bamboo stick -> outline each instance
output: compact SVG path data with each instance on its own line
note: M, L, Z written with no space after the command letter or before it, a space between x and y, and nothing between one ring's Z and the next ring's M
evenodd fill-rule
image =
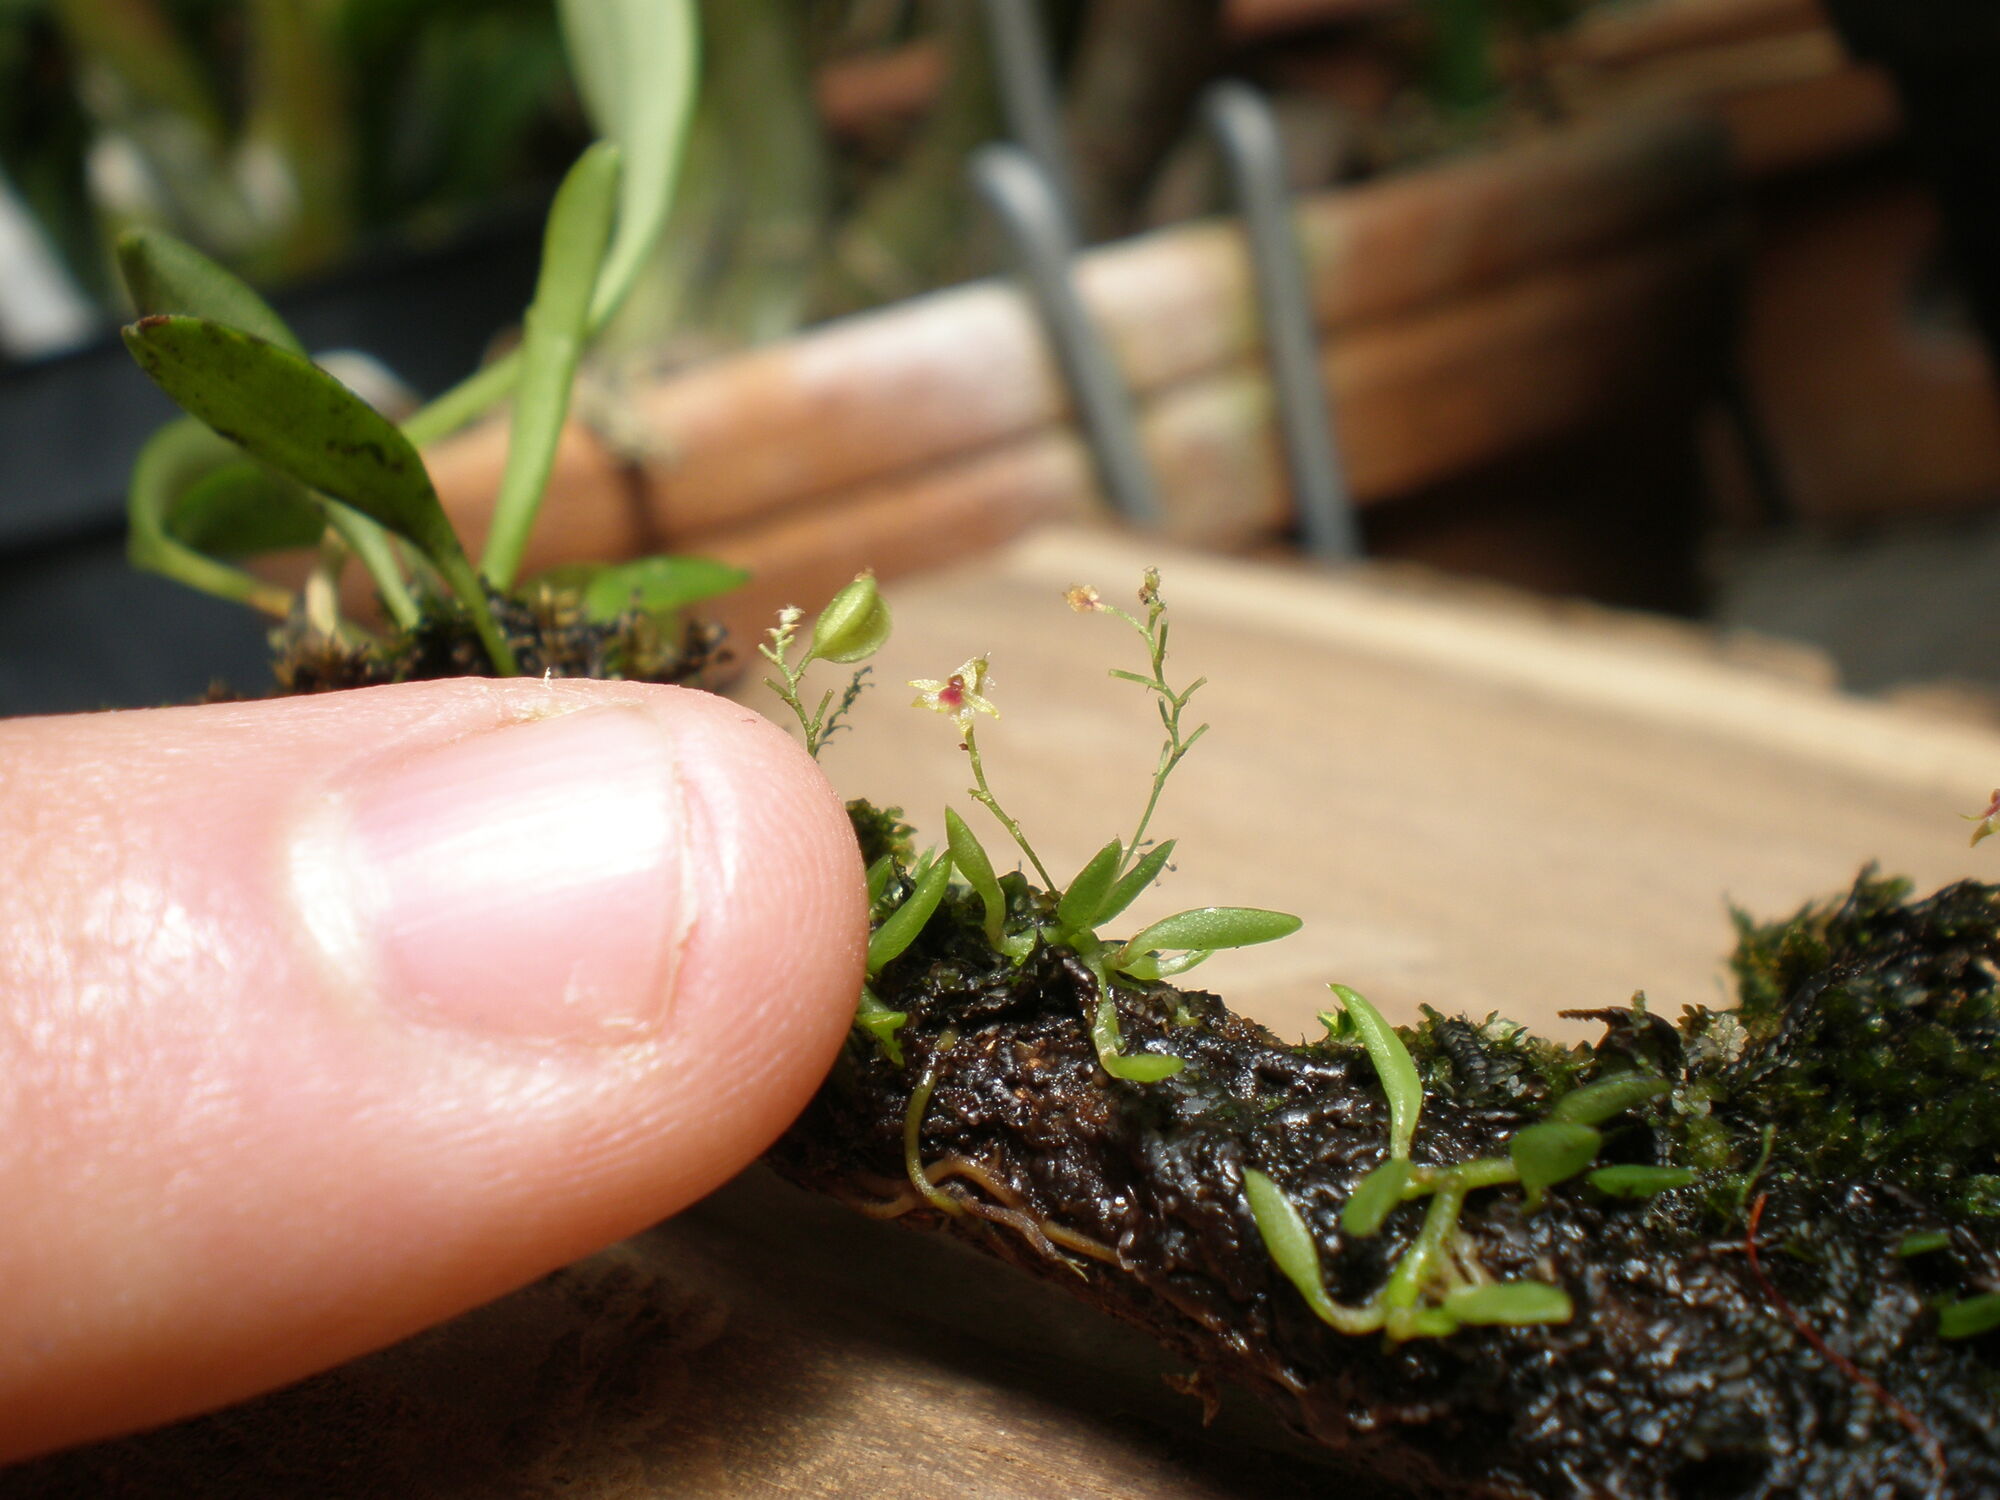
M1010 285L989 281L838 321L787 343L698 366L639 395L635 417L651 440L629 480L656 498L657 522L668 535L694 535L734 527L792 504L1020 438L1067 416L1067 400L1030 311ZM1715 126L1677 116L1593 130L1312 201L1301 214L1318 322L1336 348L1370 326L1465 297L1553 263L1564 264L1655 239L1676 224L1715 220L1730 179ZM1078 269L1086 301L1140 397L1251 356L1256 340L1241 233L1212 222L1148 236L1084 256ZM430 456L442 490L461 523L477 534L506 446L504 427L494 424L439 445ZM581 433L568 434L557 458L556 493L596 494L618 466Z

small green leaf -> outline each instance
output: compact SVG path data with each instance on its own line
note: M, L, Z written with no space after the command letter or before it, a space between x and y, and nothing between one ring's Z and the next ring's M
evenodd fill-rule
M1360 1035L1388 1099L1391 1117L1390 1156L1408 1159L1422 1106L1423 1090L1415 1065L1400 1035L1365 998L1347 986L1330 983L1328 987L1342 1004L1348 1021Z
M1986 1293L1950 1303L1939 1309L1939 1335L1948 1339L1970 1338L2000 1327L2000 1293Z
M1357 1238L1371 1237L1380 1230L1389 1213L1403 1201L1403 1191L1411 1176L1410 1162L1405 1158L1391 1157L1381 1163L1362 1179L1342 1209L1341 1226L1344 1233Z
M1602 1136L1595 1128L1579 1124L1550 1122L1527 1125L1515 1133L1509 1143L1509 1153L1527 1193L1527 1205L1531 1211L1539 1206L1544 1189L1575 1176L1590 1166L1602 1144Z
M1100 910L1112 890L1123 855L1122 845L1115 837L1096 853L1068 884L1058 904L1057 917L1059 926L1067 939L1094 929Z
M935 859L919 878L909 897L879 925L871 937L867 952L866 970L871 977L909 948L920 934L939 904L948 885L952 866L949 856Z
M1659 1077L1637 1073L1625 1073L1599 1080L1567 1094L1556 1101L1547 1114L1552 1122L1597 1126L1636 1105L1669 1093L1670 1085Z
M892 625L889 609L882 597L872 572L863 573L839 591L815 620L807 662L816 659L849 665L874 654L888 640Z
M1167 839L1139 859L1111 890L1104 900L1092 925L1101 926L1123 913L1144 890L1151 886L1168 863L1176 843Z
M1626 1199L1641 1199L1687 1186L1694 1182L1698 1174L1693 1169L1636 1164L1606 1166L1591 1171L1586 1180L1591 1187L1613 1198Z
M1182 911L1156 922L1129 940L1112 960L1112 967L1122 969L1126 962L1151 950L1182 949L1218 950L1254 945L1285 937L1298 929L1302 922L1295 916L1256 908L1208 907Z
M1951 1236L1946 1231L1917 1231L1906 1235L1898 1245L1896 1253L1899 1257L1908 1258L1927 1254L1948 1248L1951 1243Z
M1531 1280L1515 1280L1455 1289L1444 1297L1443 1311L1458 1323L1513 1326L1570 1322L1574 1314L1572 1301L1564 1290L1548 1283Z
M177 540L209 556L231 559L316 545L326 531L327 515L302 487L248 459L238 459L193 484L171 503L165 521L167 532Z
M136 311L142 318L158 315L185 315L208 319L302 356L305 349L282 319L257 292L232 272L176 237L152 228L132 228L120 234L117 244L118 263Z
M1273 1263L1321 1319L1344 1333L1365 1333L1380 1326L1381 1315L1373 1309L1351 1309L1331 1299L1324 1286L1316 1243L1302 1214L1271 1178L1257 1169L1245 1168L1242 1175L1250 1212L1261 1239Z
M506 676L519 674L511 651L494 625L482 583L473 572L415 449L397 428L331 376L297 354L203 318L154 315L124 329L124 339L143 369L183 408L252 455L308 487L344 503L413 542L435 566L472 615L496 669Z
M902 1049L895 1034L908 1020L907 1012L889 1009L865 984L857 1007L854 1025L870 1034L889 1061L899 1068L903 1065Z
M948 848L954 866L980 898L984 909L984 931L989 943L997 946L1002 940L1007 912L1007 903L988 855L974 833L954 810L947 808L945 814Z
M1100 1057L1100 1065L1112 1076L1132 1082L1153 1083L1178 1074L1186 1066L1183 1059L1173 1055L1141 1052L1132 1054L1116 1053Z
M610 237L620 166L618 147L600 141L586 150L566 175L555 196L546 225L542 261L534 298L526 314L507 456L482 563L484 572L502 590L512 585L545 490L567 414L576 367L587 337L592 294Z
M563 564L538 573L532 582L576 593L587 618L598 623L609 623L632 609L660 616L738 588L749 579L749 571L710 559L672 555L658 555L616 564Z

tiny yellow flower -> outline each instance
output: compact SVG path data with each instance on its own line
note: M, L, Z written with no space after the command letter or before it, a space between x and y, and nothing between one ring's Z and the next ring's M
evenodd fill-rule
M1075 585L1066 591L1065 599L1069 607L1077 613L1100 612L1104 607L1101 597L1093 585Z
M970 730L974 713L983 713L997 718L1000 712L983 694L988 668L988 660L984 655L968 659L958 671L943 680L911 680L908 685L919 690L913 706L925 707L954 719L962 731Z

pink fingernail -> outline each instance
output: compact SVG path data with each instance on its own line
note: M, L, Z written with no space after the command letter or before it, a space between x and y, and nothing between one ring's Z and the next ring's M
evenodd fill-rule
M383 996L422 1019L513 1037L614 1042L648 1032L664 1015L685 920L682 854L686 817L666 738L655 721L640 710L609 706L510 725L371 768L347 798L351 816L344 845L353 910L350 931Z

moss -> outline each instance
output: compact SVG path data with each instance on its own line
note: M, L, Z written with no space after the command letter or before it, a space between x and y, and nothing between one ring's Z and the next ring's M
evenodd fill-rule
M1553 1285L1575 1308L1563 1323L1476 1326L1393 1344L1331 1328L1272 1260L1246 1196L1246 1172L1268 1179L1310 1234L1327 1298L1362 1305L1404 1261L1427 1217L1423 1201L1396 1204L1367 1235L1342 1231L1342 1209L1388 1153L1390 1114L1373 1061L1356 1039L1285 1044L1203 992L1120 981L1113 994L1127 1051L1178 1057L1178 1075L1143 1085L1107 1076L1089 1033L1099 982L1077 955L1045 938L1012 957L986 941L981 901L955 886L915 942L875 978L882 1002L907 1014L900 1068L864 1040L774 1155L781 1171L891 1217L967 1240L1149 1330L1201 1372L1254 1389L1373 1484L1434 1495L1845 1496L2000 1495L2000 1335L1941 1336L1939 1309L1972 1328L2000 1279L2000 1227L1991 1216L2000 1105L1992 1043L2000 890L1958 885L1922 902L1870 874L1844 899L1772 925L1740 924L1741 1011L1690 1010L1678 1026L1634 1003L1593 1013L1606 1030L1593 1046L1559 1046L1492 1017L1482 1024L1432 1013L1403 1035L1426 1090L1411 1157L1419 1169L1507 1157L1509 1142L1577 1087L1637 1069L1672 1086L1605 1121L1600 1164L1695 1170L1647 1175L1664 1189L1626 1198L1591 1187L1589 1173L1554 1184L1533 1213L1516 1185L1477 1188L1467 1196L1450 1256L1481 1278ZM857 806L857 831L877 849L901 820ZM1051 898L1008 876L1016 915L1047 914ZM1744 1252L1750 1207L1759 1206L1760 1268Z

